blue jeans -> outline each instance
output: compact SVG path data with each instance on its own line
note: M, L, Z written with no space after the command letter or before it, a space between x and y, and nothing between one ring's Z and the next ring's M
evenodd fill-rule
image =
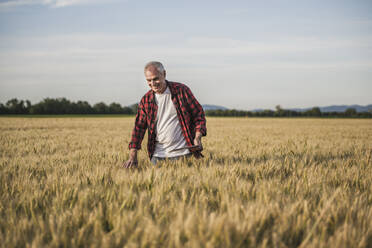
M168 157L170 158L164 157L157 157L153 156L150 161L153 165L157 165L158 162L165 161L176 161L180 160L184 158L187 158L192 156L192 153L189 153L189 154L173 157Z

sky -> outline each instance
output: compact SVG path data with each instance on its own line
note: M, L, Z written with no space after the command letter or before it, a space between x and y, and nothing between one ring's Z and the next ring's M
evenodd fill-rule
M202 104L214 104L236 109L249 110L260 108L274 109L277 104L285 108L296 108L348 104L372 105L372 0L309 0L221 1L217 0L193 1L160 0L156 1L134 0L0 0L0 103L6 103L10 98L27 99L35 103L47 98L64 97L72 101L84 100L92 104L102 101L108 104L114 102L127 106L140 101L141 97L149 90L143 74L143 67L149 61L161 61L165 66L168 80L185 83Z

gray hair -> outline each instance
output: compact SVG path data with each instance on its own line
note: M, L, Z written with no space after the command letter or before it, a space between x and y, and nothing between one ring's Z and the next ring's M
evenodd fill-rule
M163 65L161 65L163 64L157 61L150 61L152 62L148 62L145 66L144 69L145 73L150 67L155 67L156 69L159 73L163 73L165 70Z

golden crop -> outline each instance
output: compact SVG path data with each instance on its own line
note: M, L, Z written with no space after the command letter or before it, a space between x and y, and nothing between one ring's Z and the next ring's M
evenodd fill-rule
M127 170L119 167L128 157L128 144L134 122L133 118L0 118L0 247L7 247L351 247L372 247L372 120L340 119L291 119L207 118L208 136L203 139L205 159L199 160L194 159L172 163L166 162L157 167L151 166L144 149L139 154L140 170Z

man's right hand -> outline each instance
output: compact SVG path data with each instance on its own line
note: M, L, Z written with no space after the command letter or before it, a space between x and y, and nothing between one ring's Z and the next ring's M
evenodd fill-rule
M129 160L128 160L121 166L124 168L137 168L138 166L137 154L137 150L135 149L131 149L130 152L130 156Z

